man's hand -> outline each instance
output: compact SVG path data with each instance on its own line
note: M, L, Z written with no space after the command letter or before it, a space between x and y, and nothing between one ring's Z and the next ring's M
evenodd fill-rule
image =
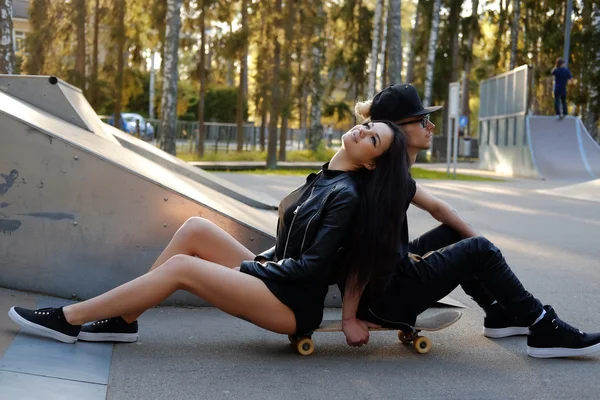
M379 328L380 326L369 322L360 320L355 318L344 320L342 322L342 329L345 335L348 346L359 347L367 344L370 336L368 328Z

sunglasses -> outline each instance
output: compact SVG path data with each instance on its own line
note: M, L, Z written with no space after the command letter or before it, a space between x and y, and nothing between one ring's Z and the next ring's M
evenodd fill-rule
M415 120L408 121L406 122L396 124L399 125L406 125L415 123L419 122L421 124L422 128L425 128L428 124L430 120L430 114L426 114L423 118Z

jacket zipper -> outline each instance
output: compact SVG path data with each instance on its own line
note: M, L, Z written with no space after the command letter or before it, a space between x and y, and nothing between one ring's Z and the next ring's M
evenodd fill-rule
M310 226L310 224L314 218L321 210L325 202L329 196L333 191L335 188L335 186L334 185L334 189L331 190L323 200L319 208L316 213L312 216L308 222L307 227L306 227L303 239L301 246L301 250L300 253L302 253L309 226Z
M288 236L286 240L286 244L284 250L283 257L281 258L285 259L288 245L292 230L293 225L296 217L299 210L305 203L309 201L312 196L315 189L314 185L309 196L309 198L299 205L297 207L293 212L294 216L288 230Z

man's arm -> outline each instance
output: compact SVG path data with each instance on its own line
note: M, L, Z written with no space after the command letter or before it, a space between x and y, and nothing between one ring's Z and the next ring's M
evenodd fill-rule
M458 232L464 237L470 237L479 236L478 232L459 215L457 211L448 204L427 192L421 185L417 184L416 187L416 192L412 202L416 206L430 213L430 215L441 223L450 227Z
M379 327L378 325L357 319L356 314L361 296L365 288L356 289L351 279L347 279L345 287L346 287L343 299L342 310L342 329L345 335L348 345L360 347L364 344L367 345L370 335L368 329L370 327Z

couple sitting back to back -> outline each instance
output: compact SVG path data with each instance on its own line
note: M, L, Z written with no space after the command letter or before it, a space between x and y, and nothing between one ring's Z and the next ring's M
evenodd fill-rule
M415 88L407 83L388 86L368 101L356 104L356 113L367 121L342 135L342 147L317 174L310 174L304 183L280 202L275 246L256 256L213 222L193 216L182 225L147 273L110 291L86 301L63 307L32 310L13 306L8 314L17 324L31 332L67 343L79 340L94 341L132 342L138 339L137 318L146 310L157 305L178 289L191 292L225 312L277 333L296 334L308 333L320 325L329 284L338 283L343 294L342 324L348 345L360 346L369 342L368 326L394 327L398 322L413 323L418 315L459 286L485 310L482 334L494 338L527 334L527 353L533 357L560 357L585 355L600 351L600 334L586 334L560 320L552 307L543 304L524 289L497 247L480 235L448 205L430 194L411 178L410 169L419 151L430 148L434 126L428 116L442 107L424 108ZM429 212L441 225L410 242L406 212L411 203Z

